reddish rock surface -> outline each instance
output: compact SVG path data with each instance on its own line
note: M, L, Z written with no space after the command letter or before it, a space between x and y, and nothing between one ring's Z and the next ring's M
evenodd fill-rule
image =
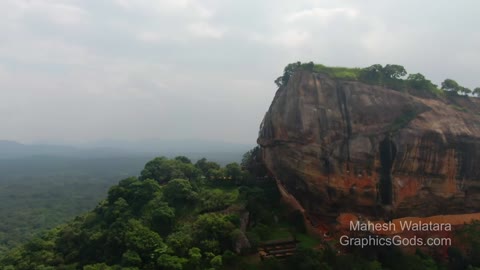
M478 98L457 97L445 98L425 98L359 82L332 79L326 75L302 71L294 74L285 87L279 88L261 126L258 142L262 147L264 163L285 191L294 197L303 208L307 216L336 219L340 213L355 213L376 219L415 216L419 217L439 215L480 212L480 102Z

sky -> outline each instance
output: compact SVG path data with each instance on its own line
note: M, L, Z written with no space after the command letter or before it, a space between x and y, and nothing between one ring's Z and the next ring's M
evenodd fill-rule
M288 63L299 61L320 63L332 66L364 67L374 64L402 64L410 74L420 72L437 84L446 78L453 78L462 85L472 88L480 86L480 15L480 1L470 0L451 1L443 0L391 0L333 1L303 0L288 1L270 0L155 0L0 0L0 138L27 143L40 142L75 144L100 140L193 139L253 144L256 140L260 123L276 91L274 82Z

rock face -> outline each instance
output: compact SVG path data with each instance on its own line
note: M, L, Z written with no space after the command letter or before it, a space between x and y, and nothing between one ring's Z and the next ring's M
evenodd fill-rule
M480 211L480 102L478 98L457 97L445 98L422 98L417 94L410 94L354 81L337 80L322 74L299 71L293 75L286 86L279 88L261 126L258 142L262 147L264 163L285 189L297 199L308 215L334 217L343 212L356 212L364 215L388 218L476 212Z

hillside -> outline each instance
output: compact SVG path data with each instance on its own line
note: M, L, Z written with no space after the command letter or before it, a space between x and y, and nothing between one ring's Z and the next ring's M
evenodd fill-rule
M279 195L273 182L266 182L253 186L249 183L256 178L241 170L238 164L232 163L223 168L215 163L203 159L194 164L184 157L169 159L161 157L148 162L140 176L127 178L110 188L107 199L103 201L92 211L77 217L73 221L47 232L23 246L13 250L0 261L1 269L103 269L107 266L136 269L219 269L236 258L235 254L247 251L261 239L268 239L254 230L250 230L253 224L272 223L274 215L281 216L279 211L265 211L278 203ZM250 239L246 238L248 224Z

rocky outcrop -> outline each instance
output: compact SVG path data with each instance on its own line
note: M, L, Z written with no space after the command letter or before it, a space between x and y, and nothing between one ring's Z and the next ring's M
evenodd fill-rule
M252 247L246 235L247 226L249 222L250 213L247 210L240 215L240 228L239 232L236 236L236 237L234 241L234 249L237 254L241 254L244 251Z
M289 81L287 85L279 88L261 125L258 142L262 146L264 163L285 189L296 198L308 215L334 217L343 212L355 212L370 216L385 217L420 216L475 212L480 210L480 103L478 98L457 97L447 98L425 98L355 81L338 80L323 74L299 71Z

